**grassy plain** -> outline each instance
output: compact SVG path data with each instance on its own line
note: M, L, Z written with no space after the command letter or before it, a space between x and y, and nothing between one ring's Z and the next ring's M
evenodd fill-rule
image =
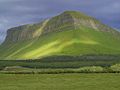
M98 74L0 74L0 90L120 90L120 82L119 84L120 78L120 74L113 74L105 73L100 74L100 73Z

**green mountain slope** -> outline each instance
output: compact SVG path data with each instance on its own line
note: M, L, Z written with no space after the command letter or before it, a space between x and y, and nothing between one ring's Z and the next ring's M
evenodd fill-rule
M48 20L43 21L42 23L30 25L26 25L10 29L9 31L8 29L8 34L5 41L0 47L0 59L10 59L14 60L19 59L36 59L49 56L56 55L68 55L72 56L89 55L102 55L100 54L113 55L120 54L120 33L109 27L103 24L97 20L91 17L85 15L78 12L72 11L68 11L59 15Z

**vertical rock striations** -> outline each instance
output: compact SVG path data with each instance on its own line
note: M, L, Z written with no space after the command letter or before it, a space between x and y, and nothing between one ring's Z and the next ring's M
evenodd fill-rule
M46 20L40 23L36 24L30 24L17 27L9 29L7 32L7 36L5 42L15 42L19 41L32 39L37 38L42 35L52 32L57 32L65 30L75 30L80 28L84 26L90 28L95 29L93 30L108 32L115 33L116 31L109 27L101 23L97 20L89 16L83 14L79 12L73 11L67 11L63 12L63 13L48 20Z

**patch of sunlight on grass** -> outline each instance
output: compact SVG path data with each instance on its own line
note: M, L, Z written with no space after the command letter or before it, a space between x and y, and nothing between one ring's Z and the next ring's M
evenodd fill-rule
M30 47L34 42L35 41L32 42L29 44L19 49L5 58L5 59L9 59L15 55L20 52L26 48Z
M28 58L32 58L39 54L43 52L46 52L46 55L48 51L49 52L48 50L52 48L53 47L54 47L60 43L59 41L55 41L50 43L46 45L45 45L42 47L36 49L23 55L22 57L27 59Z
M56 41L52 42L44 46L39 48L27 53L22 57L26 59L35 58L40 58L46 56L52 55L52 54L60 52L63 48L72 44L73 42L74 41L69 41L61 44L60 45L61 41Z
M66 47L75 43L91 44L95 45L93 44L100 44L98 42L88 39L83 40L82 38L82 40L78 39L71 39L73 40L63 41L65 40L60 41L62 40L58 40L48 43L47 43L42 46L40 46L40 47L33 50L29 52L25 53L20 57L18 57L16 58L29 59L33 58L34 59L43 57L51 55L54 55L60 52ZM22 50L23 50L29 47L35 43L33 42L30 44L29 44L13 53L9 55L6 59L10 59L10 58L15 56L17 53L22 52Z

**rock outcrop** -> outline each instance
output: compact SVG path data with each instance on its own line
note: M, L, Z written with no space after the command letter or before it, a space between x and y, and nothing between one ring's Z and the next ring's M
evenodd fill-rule
M5 42L15 42L19 41L32 39L40 36L42 32L43 28L45 25L45 23L49 20L46 20L42 22L37 24L30 24L17 27L12 28L7 31L7 36Z
M9 29L7 32L7 36L5 42L15 42L19 41L32 39L37 38L42 35L52 32L56 32L66 30L74 30L78 29L83 26L94 29L94 30L101 31L110 32L114 33L116 31L111 28L101 23L97 20L89 16L87 16L79 12L73 11L66 11L61 14L50 19L49 19L37 24L30 24L17 27Z

